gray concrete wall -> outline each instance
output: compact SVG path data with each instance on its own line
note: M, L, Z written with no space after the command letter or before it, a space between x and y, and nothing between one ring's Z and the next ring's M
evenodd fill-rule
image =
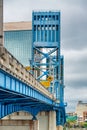
M49 125L48 124L48 116L41 116L37 119L39 119L39 130L48 130Z
M38 120L33 121L31 120L0 120L0 130L40 130L37 128L39 128L38 124Z
M0 46L3 46L3 0L0 0Z
M42 112L38 113L37 117L37 121L36 124L31 120L32 118L31 114L30 114L26 112L16 112L12 114L5 117L1 120L0 121L0 130L34 130L33 125L34 127L36 125L39 127L36 129L35 130L49 130L49 126L51 130L54 130L53 127L54 129L53 124L54 124L53 121L55 117L54 118L55 113L49 112L51 113L47 112ZM63 130L63 128L64 127L60 126L55 129L57 130ZM54 116L51 116L52 115ZM50 123L52 124L49 124Z
M3 118L3 120L12 120L10 121L18 120L19 121L26 120L26 124L27 122L27 121L32 119L34 117L30 116L32 115L26 112L16 112L8 116ZM47 116L49 116L48 112L40 112L37 116L39 130L48 130L49 124L49 117ZM24 122L23 124L23 128L21 129L22 125L21 127L21 123L19 127L17 124L16 128L13 123L13 125L14 126L9 126L9 122L8 124L8 127L4 125L5 126L0 126L0 130L22 130L23 129L24 130L28 130L26 129L30 130L32 129L29 129L29 126L25 126ZM11 124L12 125L12 122Z

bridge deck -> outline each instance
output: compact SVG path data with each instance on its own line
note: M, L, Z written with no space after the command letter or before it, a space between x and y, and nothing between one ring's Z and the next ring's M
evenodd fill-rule
M29 85L36 89L47 96L53 100L55 100L55 97L49 92L48 91L48 90L43 87L40 83L41 82L39 82L34 78L32 74L27 71L21 63L18 63L20 62L5 49L6 48L0 47L0 68L5 71L9 73L20 80L28 85Z

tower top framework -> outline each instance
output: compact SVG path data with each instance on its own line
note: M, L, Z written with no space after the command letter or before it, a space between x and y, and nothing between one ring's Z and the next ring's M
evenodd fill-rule
M52 88L51 92L55 94L56 94L56 98L60 101L61 100L62 102L63 98L63 91L62 93L62 97L60 96L60 83L62 84L64 83L63 78L63 58L60 54L60 12L58 11L33 11L32 14L32 35L33 33L32 42L32 64L33 68L39 68L37 69L40 71L37 71L34 69L34 74L36 79L40 81L41 81L44 76L47 80L51 75L53 80L50 84ZM57 90L58 88L59 90Z
M33 36L33 42L35 46L41 48L39 47L44 48L51 48L58 47L60 42L60 12L54 12L56 11L52 12L53 11L36 12L33 11L32 16L32 20Z

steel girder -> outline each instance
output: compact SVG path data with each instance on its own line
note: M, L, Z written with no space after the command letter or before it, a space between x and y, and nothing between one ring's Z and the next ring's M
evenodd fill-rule
M49 97L45 97L47 96L38 91L34 88L32 86L28 86L28 85L24 83L20 80L7 73L4 71L3 72L0 68L0 90L4 90L6 92L10 91L8 92L12 94L11 95L15 93L16 93L17 97L19 95L20 96L27 97L27 96L33 99L40 100L43 102L45 102L49 104L52 104L53 102Z
M43 111L57 110L59 106L59 104L54 101L42 93L41 93L31 86L28 86L28 85L24 83L20 80L16 78L4 71L0 69L0 118L1 118L7 115L17 111L26 111L31 113L34 117L36 116L38 112Z

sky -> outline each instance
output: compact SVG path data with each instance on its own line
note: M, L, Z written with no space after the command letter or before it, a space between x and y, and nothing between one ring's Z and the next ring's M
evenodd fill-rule
M67 112L75 112L76 105L79 100L82 100L83 102L87 102L87 10L87 0L4 0L4 22L31 21L32 19L32 10L36 10L40 11L47 10L56 10L61 11L61 54L64 55L64 71L65 89L65 93L64 91L65 99L65 103L66 101L68 105L66 109Z

